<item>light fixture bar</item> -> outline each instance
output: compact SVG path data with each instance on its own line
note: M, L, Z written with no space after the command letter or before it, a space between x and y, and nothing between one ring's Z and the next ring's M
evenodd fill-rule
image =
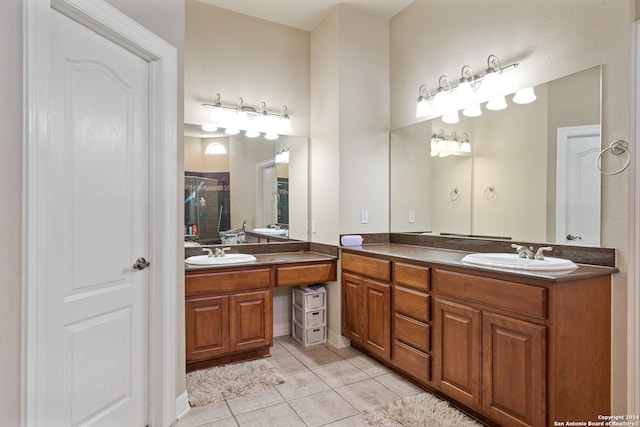
M519 67L517 62L503 67L496 55L488 55L486 72L476 75L469 65L462 67L460 80L452 81L444 74L439 78L437 90L432 91L424 84L420 86L416 113L416 117L422 117L431 114L434 109L446 118L447 123L457 122L453 109L464 109L467 116L476 116L482 114L479 110L479 99L481 86L493 86L488 80L496 80L503 73ZM485 79L487 82L483 85L482 84Z

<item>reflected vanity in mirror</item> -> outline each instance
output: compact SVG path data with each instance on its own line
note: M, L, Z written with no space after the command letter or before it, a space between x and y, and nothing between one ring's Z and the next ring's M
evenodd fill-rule
M447 124L436 118L393 131L390 136L390 232L428 232L439 234L500 238L525 241L575 245L600 246L600 174L596 166L596 158L600 151L601 97L601 67L595 67L536 87L537 101L524 105L516 104L508 97L509 107L500 111L486 111L479 117L463 117L458 124ZM439 153L437 148L453 144L460 148L460 137L467 134L470 144L470 152L451 154L445 149Z
M306 224L308 213L308 138L296 136L281 136L275 140L268 140L261 136L250 138L243 134L227 135L222 131L204 133L200 125L185 124L184 149L185 181L184 203L185 215L185 246L201 245L251 243L293 240L307 240Z

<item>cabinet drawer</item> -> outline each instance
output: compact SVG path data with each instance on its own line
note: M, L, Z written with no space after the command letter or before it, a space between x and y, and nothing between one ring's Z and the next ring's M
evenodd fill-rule
M394 311L426 323L428 322L430 317L429 302L429 296L423 293L411 289L395 286L394 289Z
M390 261L347 253L342 252L342 269L346 270L370 277L385 281L390 281Z
M194 273L187 274L185 278L185 295L196 294L206 292L222 292L262 288L271 286L271 271L269 267L251 270L215 272L210 270Z
M429 351L430 333L429 325L417 321L406 317L399 314L395 314L394 319L395 339L404 343L408 344L425 353Z
M326 263L286 266L280 266L276 267L276 286L294 286L328 282L336 280L336 262L328 262Z
M447 295L493 307L509 312L531 316L543 319L547 318L547 289L545 288L507 281L436 269L433 278L433 290L439 294Z
M411 347L399 341L394 341L394 363L398 368L407 373L424 382L429 382L431 379L430 372L430 356Z
M429 291L429 269L430 268L401 263L394 263L395 281L398 284L424 291Z

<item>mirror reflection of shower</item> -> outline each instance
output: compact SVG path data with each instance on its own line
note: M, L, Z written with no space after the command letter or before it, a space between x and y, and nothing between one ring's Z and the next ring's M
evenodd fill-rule
M228 207L229 193L229 185L222 180L207 177L187 175L185 179L184 220L185 218L184 231L185 241L195 242L207 244L214 244L220 242L219 234L220 230L228 229L230 221L230 212Z

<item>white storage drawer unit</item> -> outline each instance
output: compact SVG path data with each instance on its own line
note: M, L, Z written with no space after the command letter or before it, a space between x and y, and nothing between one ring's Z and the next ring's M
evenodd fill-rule
M291 289L293 293L292 302L292 337L305 346L317 344L326 342L326 292L324 287L315 287L300 287Z

